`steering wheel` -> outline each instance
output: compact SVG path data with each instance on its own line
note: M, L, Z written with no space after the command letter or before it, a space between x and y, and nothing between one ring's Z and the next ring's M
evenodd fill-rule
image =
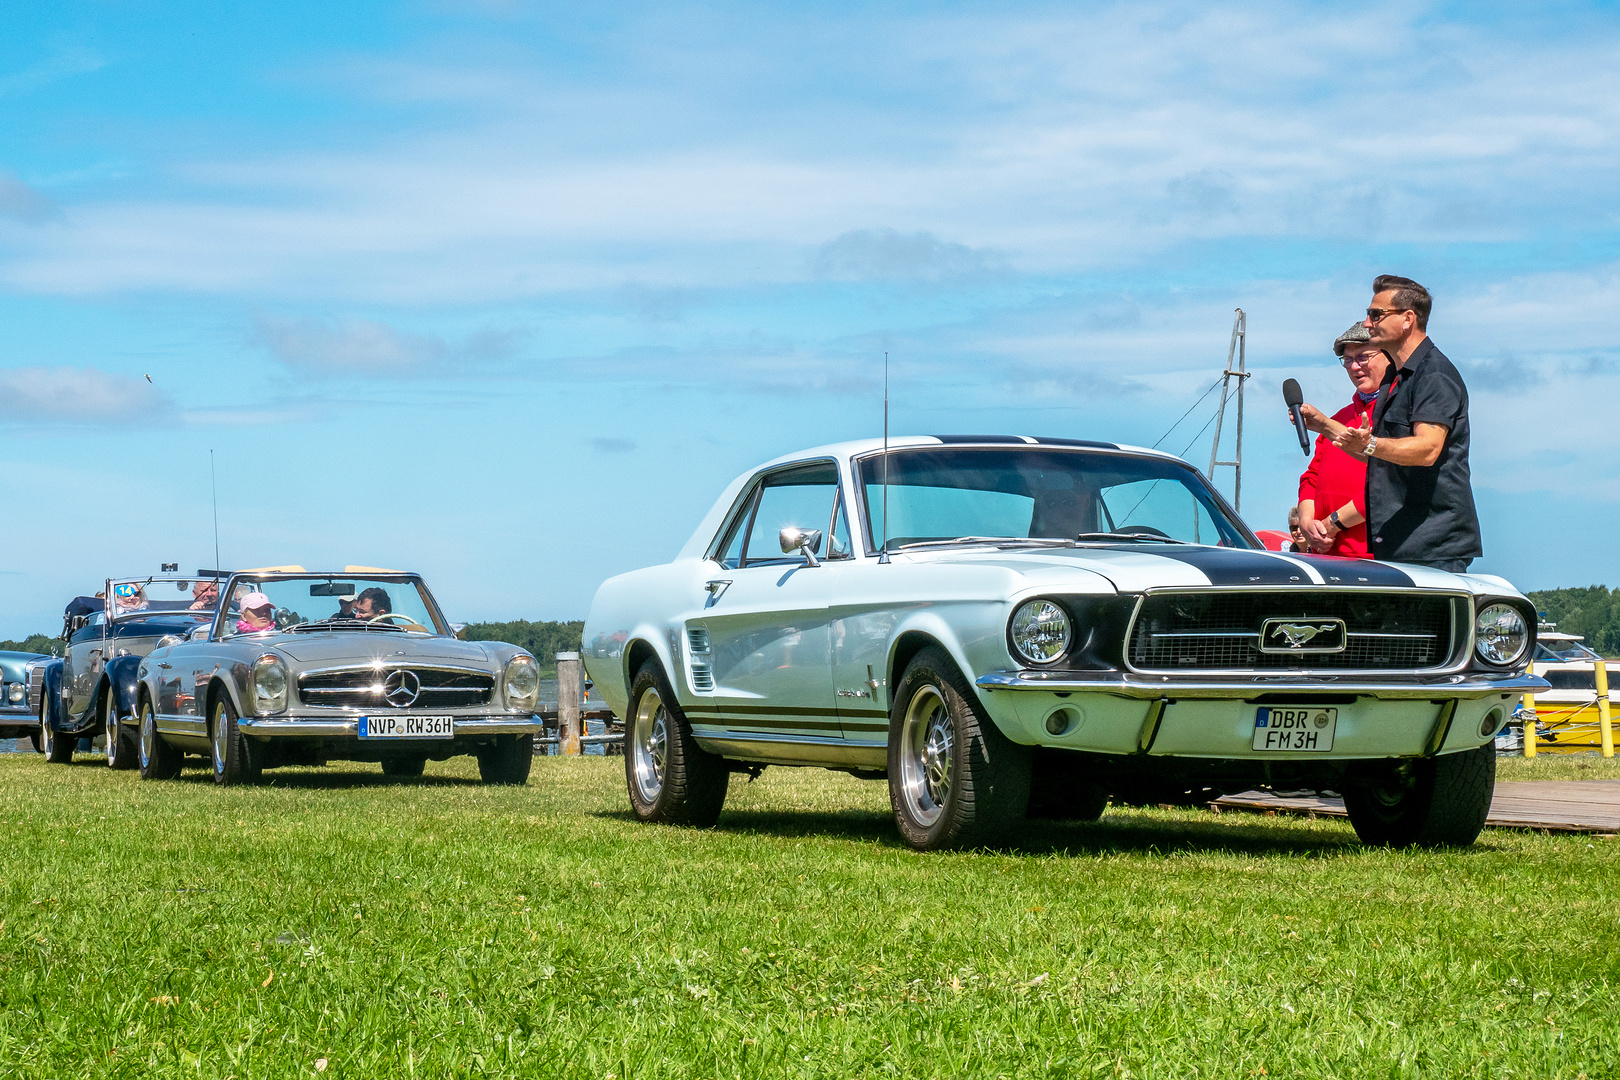
M388 612L377 615L365 620L369 624L391 619L401 619L408 623L414 624L414 620L408 616L401 613Z
M1169 534L1155 527L1144 525L1128 525L1119 527L1113 531L1123 534L1150 535L1162 537L1169 539Z

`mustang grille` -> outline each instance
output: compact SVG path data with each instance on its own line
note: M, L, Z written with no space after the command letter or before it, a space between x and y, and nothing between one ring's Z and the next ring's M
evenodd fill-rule
M1139 670L1174 672L1207 669L1242 670L1286 669L1411 670L1444 666L1452 649L1452 597L1415 594L1322 591L1231 592L1150 594L1144 600L1126 649L1130 666ZM1342 652L1295 651L1261 652L1261 625L1273 619L1308 620L1342 619L1347 632Z
M384 697L383 684L390 672L403 669L416 676L420 686L415 703L404 707L426 709L485 705L490 702L494 681L492 674L442 669L410 667L311 673L298 678L299 698L302 704L309 705L373 709L395 707Z

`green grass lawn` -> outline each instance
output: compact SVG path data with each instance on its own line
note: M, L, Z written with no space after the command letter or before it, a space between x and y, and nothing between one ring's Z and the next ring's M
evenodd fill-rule
M1110 811L1099 825L1030 825L1007 851L919 856L897 845L883 785L823 772L779 769L737 785L716 831L642 827L627 818L619 759L540 759L527 789L484 789L468 761L432 766L425 782L385 782L375 765L280 771L266 787L219 791L197 770L172 783L145 783L91 759L69 768L8 754L0 758L0 1077L307 1076L829 1077L1614 1077L1620 1066L1620 840L1491 831L1466 852L1366 851L1343 822L1180 811Z

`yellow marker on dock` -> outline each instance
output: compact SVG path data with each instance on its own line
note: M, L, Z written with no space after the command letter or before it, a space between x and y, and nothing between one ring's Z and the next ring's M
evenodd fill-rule
M1609 694L1605 660L1599 659L1594 662L1601 755L1605 758L1612 758L1614 754L1613 734L1611 724Z

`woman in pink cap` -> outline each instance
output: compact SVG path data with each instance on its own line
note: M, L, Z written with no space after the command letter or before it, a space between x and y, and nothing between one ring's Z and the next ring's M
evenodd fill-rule
M240 617L236 627L236 633L254 633L275 630L274 613L274 603L262 592L252 592L243 597L240 603Z

